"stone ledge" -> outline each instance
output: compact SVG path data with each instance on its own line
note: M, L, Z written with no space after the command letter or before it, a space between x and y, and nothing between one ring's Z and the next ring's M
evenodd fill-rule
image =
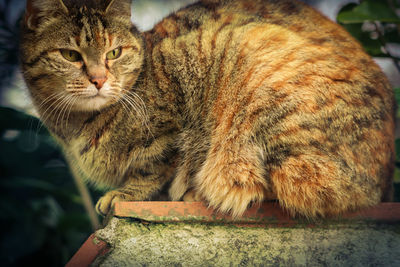
M249 210L241 220L234 220L228 216L217 213L198 202L123 202L117 203L106 227L93 234L66 266L87 266L91 263L95 266L227 266L280 265L288 266L339 265L363 266L367 265L400 266L400 203L384 203L373 208L355 213L346 214L339 218L312 222L301 219L292 219L275 203L267 203Z

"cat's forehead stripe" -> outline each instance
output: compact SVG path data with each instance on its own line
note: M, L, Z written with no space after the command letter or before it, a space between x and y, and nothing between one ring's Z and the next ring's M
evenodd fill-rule
M78 46L79 48L80 44L80 36L78 35L76 35L74 39L76 46Z
M82 45L87 46L89 45L90 41L91 37L92 39L91 33L90 26L86 17L82 17L81 22L83 26L82 27L80 35L80 39L82 43Z
M107 31L106 31L102 21L98 18L92 18L92 23L90 23L88 18L84 16L83 16L80 21L80 22L82 26L81 31L79 36L76 36L77 44L79 46L83 46L87 47L92 46L99 45L103 46L107 44Z

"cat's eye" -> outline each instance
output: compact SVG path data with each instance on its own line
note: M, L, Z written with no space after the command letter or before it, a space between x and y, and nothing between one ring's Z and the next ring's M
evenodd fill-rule
M111 60L117 59L121 54L122 49L120 48L122 47L119 47L110 51L106 54L106 59Z
M64 49L60 49L60 52L63 57L67 60L72 62L76 62L81 60L82 58L79 52L72 50Z

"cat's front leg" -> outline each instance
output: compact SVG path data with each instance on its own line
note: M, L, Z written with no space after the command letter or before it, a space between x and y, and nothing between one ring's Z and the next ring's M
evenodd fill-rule
M266 182L264 170L259 153L260 150L253 144L242 144L231 141L211 148L201 169L195 177L195 185L194 189L195 195L194 199L205 199L212 207L217 209L222 212L228 212L234 217L241 216L252 202L260 202L265 199L265 193L269 187Z
M174 171L174 164L154 164L150 164L149 168L145 170L143 169L133 169L128 171L125 178L125 183L119 188L109 191L102 197L98 201L96 205L96 212L104 216L109 213L116 202L127 201L138 201L149 200L150 198L161 190L165 183L171 179Z

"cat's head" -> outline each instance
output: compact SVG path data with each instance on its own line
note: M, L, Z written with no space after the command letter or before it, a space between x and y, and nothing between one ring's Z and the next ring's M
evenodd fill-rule
M62 107L68 105L74 110L79 111L99 110L116 102L120 99L126 90L130 90L140 74L144 57L142 36L132 24L130 19L131 13L130 0L91 0L87 1L71 0L28 0L26 13L22 28L21 49L21 62L25 79L37 105L42 105L44 101L53 102L53 108Z

